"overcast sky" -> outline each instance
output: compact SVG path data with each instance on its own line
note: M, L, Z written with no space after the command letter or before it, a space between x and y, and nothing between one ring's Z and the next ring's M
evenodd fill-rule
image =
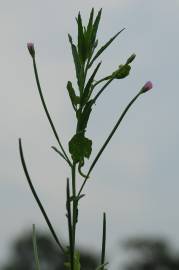
M102 7L103 13L99 31L99 41L101 45L124 26L126 29L103 55L103 63L99 74L99 78L113 71L133 53L137 54L129 78L113 82L103 95L92 113L87 134L89 138L94 140L92 157L87 165L86 170L124 108L145 82L151 80L155 86L151 92L141 96L129 112L93 172L90 180L85 189L86 196L81 202L77 237L79 244L100 249L102 222L102 212L107 211L107 245L110 256L121 240L130 236L143 235L159 235L171 240L179 247L179 216L178 207L179 201L178 162L179 142L178 107L179 93L178 81L179 37L179 0L127 0L67 1L1 0L0 16L1 41L0 46L0 87L0 123L1 127L0 152L1 167L0 172L1 185L0 194L1 231L0 236L0 263L8 253L10 242L34 223L39 228L48 229L29 189L20 162L18 150L18 137L22 138L26 160L33 182L58 233L63 239L67 239L67 229L65 215L65 187L66 177L70 175L70 171L61 159L50 147L56 143L42 108L36 87L31 60L25 44L31 40L35 44L38 67L45 98L61 139L67 150L67 145L75 130L75 119L66 90L66 81L75 79L73 62L67 36L68 32L76 39L76 30L75 17L80 10L86 22L92 6L97 11Z

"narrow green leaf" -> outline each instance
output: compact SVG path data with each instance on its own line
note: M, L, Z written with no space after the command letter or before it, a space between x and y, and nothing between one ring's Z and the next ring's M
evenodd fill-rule
M82 113L79 125L79 130L83 132L84 131L85 131L89 118L90 114L92 110L92 105L94 104L93 100L89 100L91 101L88 101L84 108L83 112Z
M40 266L38 254L37 245L36 237L35 224L33 224L33 247L35 262L35 268L36 270L40 270Z
M116 34L104 45L100 48L91 61L89 65L89 68L93 63L103 52L116 38L119 34L123 32L125 28L124 28Z
M82 65L80 71L78 78L79 82L78 83L80 91L80 93L81 95L84 87L84 82L85 80L84 69Z
M84 63L86 59L87 53L87 49L84 35L83 30L82 20L80 12L79 11L78 18L75 20L77 21L78 29L78 52L82 62Z
M71 81L68 81L67 86L67 88L71 102L73 107L75 111L77 110L76 105L78 105L80 102L80 97L78 96L76 96L75 91L72 85Z
M93 44L91 42L91 38L93 27L93 22L94 12L94 8L92 8L90 15L90 16L87 28L85 32L85 37L86 43L88 50L88 58L91 54L91 52Z
M95 69L88 81L85 87L84 92L82 98L81 104L83 105L84 104L89 100L90 96L89 94L92 87L92 84L98 70L102 62L100 62Z
M94 44L95 42L97 32L99 24L101 17L102 9L100 9L100 10L97 15L97 16L93 25L93 28L91 38L91 43Z
M77 50L76 46L73 44L72 37L68 34L69 41L71 45L72 53L75 66L76 74L76 76L78 80L78 84L80 84L80 79L79 75L81 70L81 65Z
M90 15L90 16L87 28L87 35L89 36L92 31L93 22L94 12L94 8L92 8Z
M61 152L54 146L50 147L61 156L64 160L68 162L66 158L65 157L62 152ZM70 164L69 163L69 165L70 165Z

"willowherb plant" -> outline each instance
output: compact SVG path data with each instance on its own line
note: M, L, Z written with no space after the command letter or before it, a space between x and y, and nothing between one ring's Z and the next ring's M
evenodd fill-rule
M76 46L70 35L68 35L75 67L77 83L75 88L71 81L67 81L67 89L76 118L76 129L68 145L69 154L65 149L62 144L52 120L43 96L36 64L34 43L28 43L27 46L33 62L35 77L42 104L51 127L59 147L52 147L68 164L71 170L71 177L66 182L66 208L67 214L69 242L67 247L59 240L34 188L27 169L24 157L21 139L19 139L19 146L21 161L28 183L52 234L61 251L67 256L68 260L65 264L68 269L73 270L80 270L80 255L76 248L76 228L78 221L79 206L81 198L85 196L82 192L94 167L119 126L125 115L131 106L140 95L150 90L154 85L149 81L144 85L133 99L129 103L119 118L116 124L105 141L89 167L88 171L85 173L82 169L85 163L86 159L89 159L92 151L92 140L86 137L88 122L94 105L98 100L101 95L112 81L116 79L122 79L128 76L130 72L132 63L136 56L134 53L112 73L96 81L96 76L98 71L101 66L101 62L97 63L89 76L89 73L97 60L102 54L124 29L124 28L116 34L107 42L103 46L98 49L98 45L97 32L101 17L102 10L99 11L96 17L94 17L94 10L92 8L87 26L84 26L80 13L76 19L78 30L78 38ZM106 216L103 212L103 227L102 242L101 257L98 269L104 270L107 263L105 259L106 233ZM35 225L33 228L33 241L36 269L40 269L40 263L38 259L37 247L35 233ZM83 181L78 191L76 183L77 174L83 177Z

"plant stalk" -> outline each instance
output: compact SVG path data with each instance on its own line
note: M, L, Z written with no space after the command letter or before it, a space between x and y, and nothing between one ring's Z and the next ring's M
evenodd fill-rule
M72 270L73 268L74 270L75 256L74 258L75 254L75 249L76 233L76 228L77 218L78 212L77 214L78 209L77 211L78 202L76 198L76 165L74 162L71 170L72 176L72 195L73 201L72 199L73 204L72 211L72 232L73 248L73 261L70 263L73 264Z

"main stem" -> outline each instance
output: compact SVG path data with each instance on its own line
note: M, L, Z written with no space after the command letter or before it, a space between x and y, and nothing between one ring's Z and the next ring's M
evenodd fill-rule
M77 164L73 163L72 170L71 169L72 177L72 195L73 201L72 199L73 204L72 217L72 227L73 243L73 262L71 262L73 266L72 269L74 269L75 261L75 241L76 231L77 215L77 203L78 203L76 199L76 165Z

